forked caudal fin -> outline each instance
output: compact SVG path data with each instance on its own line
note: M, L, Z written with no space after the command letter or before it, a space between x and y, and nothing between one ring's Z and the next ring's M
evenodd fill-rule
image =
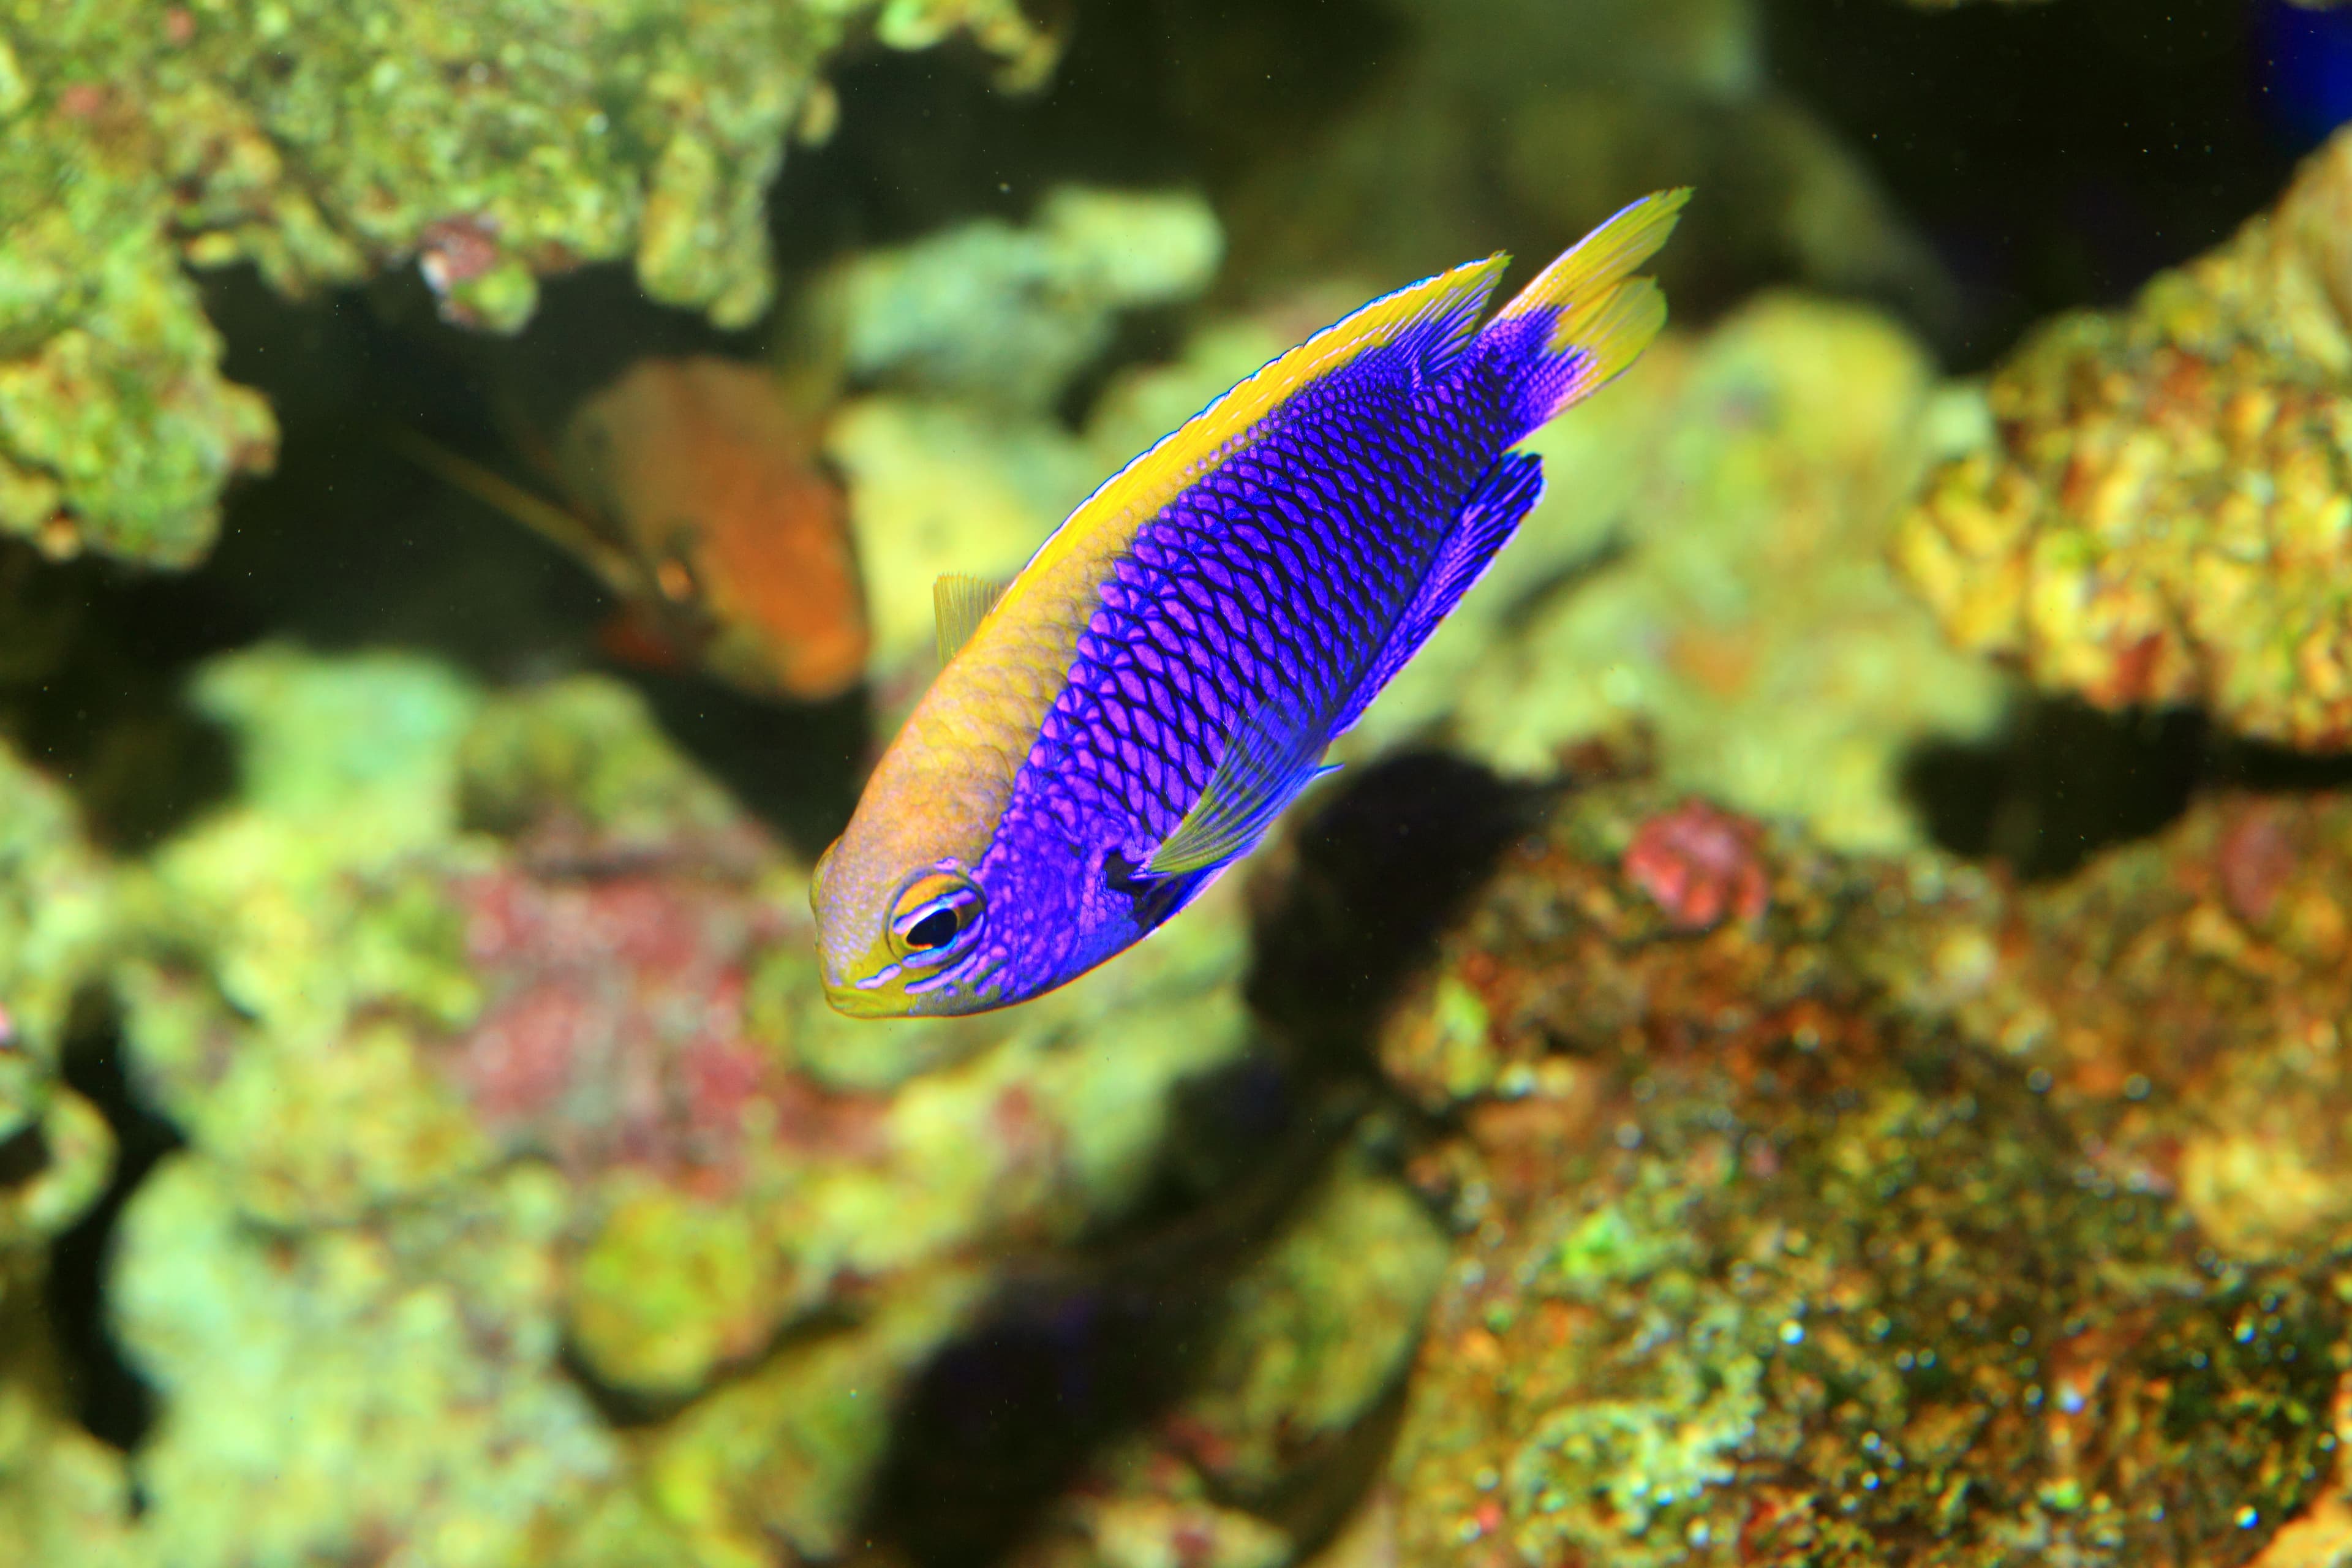
M1480 346L1519 361L1524 429L1531 431L1625 370L1663 328L1665 303L1654 280L1631 275L1664 245L1692 192L1684 187L1654 194L1629 205L1551 263L1496 315L1481 334ZM1541 340L1531 343L1528 327L1540 325Z

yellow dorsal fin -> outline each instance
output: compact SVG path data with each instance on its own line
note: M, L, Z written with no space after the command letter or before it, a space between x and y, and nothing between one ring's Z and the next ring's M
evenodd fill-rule
M1003 595L1008 584L1003 581L950 573L938 577L933 586L938 658L943 668L977 630L992 608Z
M1169 500L1220 462L1240 440L1295 395L1367 353L1396 341L1418 327L1432 326L1428 370L1440 374L1475 338L1489 294L1509 259L1499 253L1442 273L1370 302L1264 366L1133 460L1097 489L1043 544L1006 593L1004 603L1013 603L1055 565L1080 551L1118 547Z

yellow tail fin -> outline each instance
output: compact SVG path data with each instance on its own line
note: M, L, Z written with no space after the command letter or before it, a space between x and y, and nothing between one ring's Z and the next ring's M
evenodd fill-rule
M1531 424L1538 424L1609 381L1633 363L1665 323L1665 303L1653 280L1630 275L1664 245L1692 192L1683 187L1650 195L1625 207L1551 263L1497 314L1494 326L1541 311L1554 317L1546 344L1548 355L1574 359L1574 369L1564 380L1545 385L1538 405L1528 410Z

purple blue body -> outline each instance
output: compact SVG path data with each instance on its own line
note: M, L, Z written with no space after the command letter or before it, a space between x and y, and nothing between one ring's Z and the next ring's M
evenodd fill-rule
M980 621L934 691L940 710L911 719L858 809L963 818L926 833L906 820L852 826L821 868L815 894L829 994L848 1012L967 1013L1021 1000L1078 975L1150 933L1260 839L1275 816L1317 774L1325 746L1352 724L1468 589L1543 493L1540 460L1513 446L1630 363L1664 319L1654 288L1626 274L1664 239L1682 192L1632 206L1559 261L1482 331L1478 321L1502 259L1472 265L1371 304L1246 382L1097 491ZM970 780L952 776L959 727L973 752ZM942 594L943 646L962 640Z

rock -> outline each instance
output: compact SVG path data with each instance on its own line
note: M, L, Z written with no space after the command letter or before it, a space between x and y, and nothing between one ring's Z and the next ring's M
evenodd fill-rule
M1878 1562L1917 1552L1951 1564L2071 1554L2087 1562L2243 1561L2306 1510L2332 1507L2345 1325L2336 1269L2320 1255L2252 1249L2158 1187L2107 1179L2094 1162L2098 1125L2036 1070L1954 1026L2005 987L2007 894L1932 861L1842 860L1766 829L1752 838L1770 894L1758 917L1680 931L1630 876L1622 851L1665 805L1653 786L1630 784L1568 796L1544 830L1511 855L1387 1026L1383 1060L1424 1101L1451 1106L1456 1125L1416 1158L1423 1189L1449 1206L1458 1239L1412 1391L1391 1471L1400 1560L1473 1563ZM2028 922L2082 917L2054 898Z
M1898 564L1960 647L2013 661L2038 685L2109 707L2196 703L2237 733L2314 751L2352 747L2352 479L2346 454L2352 416L2352 255L2344 241L2352 194L2352 132L2311 156L2273 213L2255 216L2218 250L2150 282L2128 311L2065 316L2035 332L1991 377L1974 444L1929 473L1897 542Z
M1016 228L997 219L977 220L900 247L870 251L844 263L818 283L811 309L818 332L836 348L849 375L921 395L973 401L998 417L1046 412L1073 374L1107 350L1119 311L1189 300L1209 285L1223 252L1217 219L1198 196L1064 186L1046 195L1030 226Z

